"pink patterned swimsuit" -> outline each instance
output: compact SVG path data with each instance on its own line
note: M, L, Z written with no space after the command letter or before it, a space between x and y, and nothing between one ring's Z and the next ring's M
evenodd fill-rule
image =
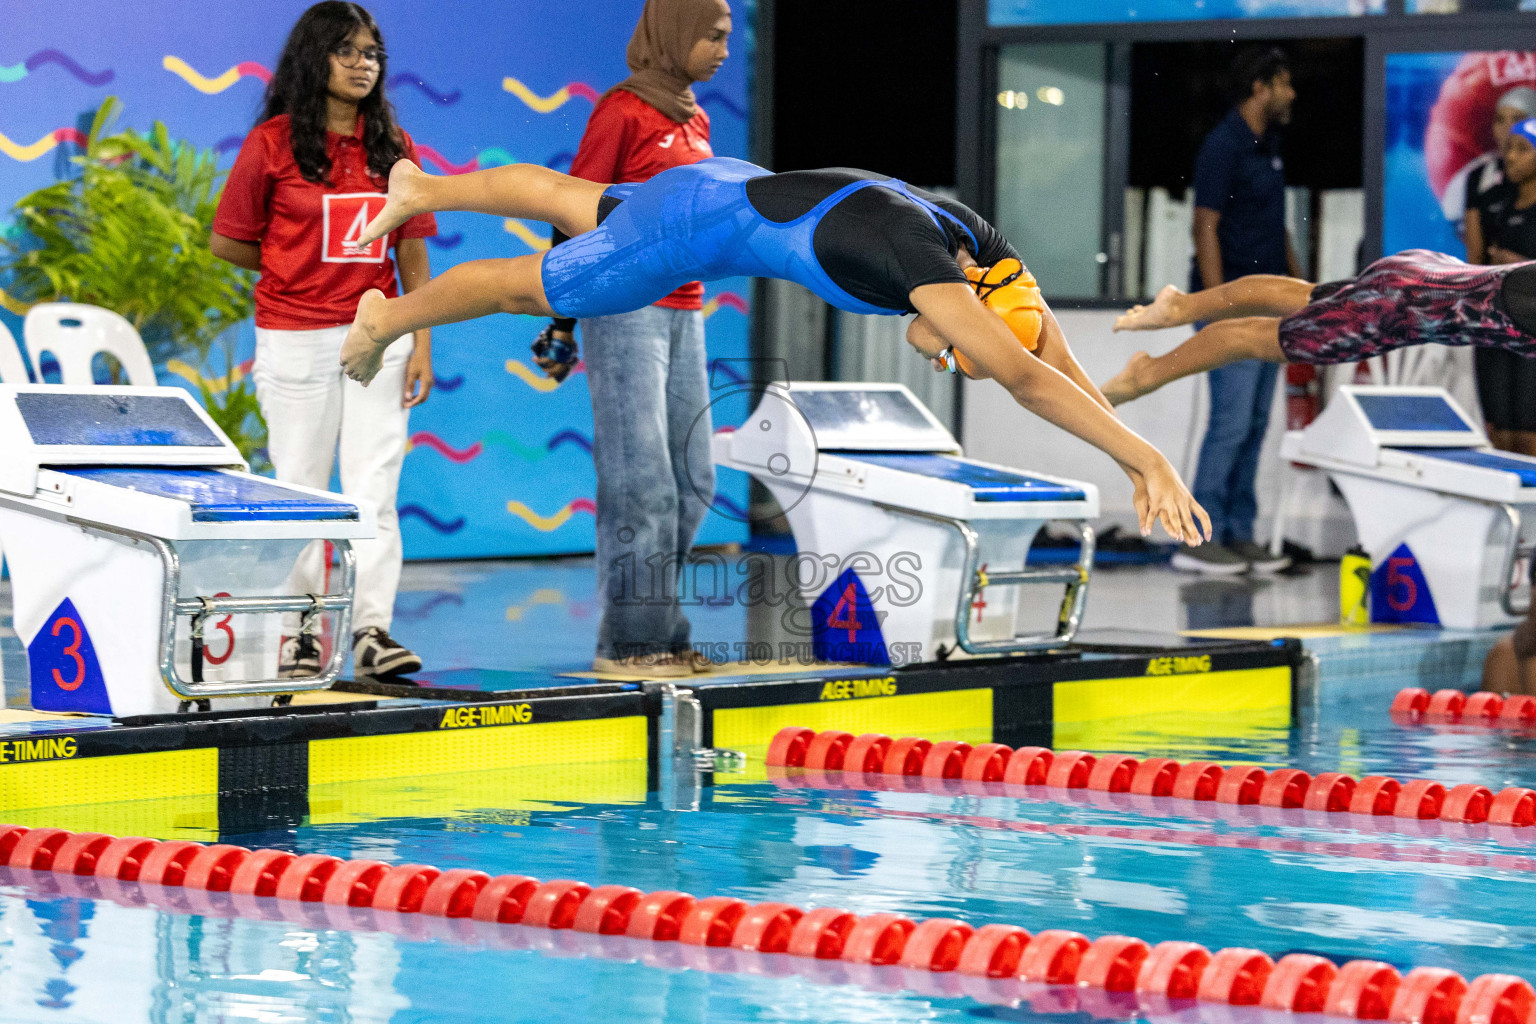
M1524 356L1536 356L1536 333L1523 329L1506 308L1505 282L1517 270L1531 271L1520 275L1522 296L1536 271L1536 262L1492 266L1472 265L1444 254L1423 250L1409 250L1375 261L1354 280L1317 285L1308 305L1280 321L1279 344L1289 362L1323 364L1359 361L1397 348L1425 344L1465 345L1512 350ZM1520 308L1530 307L1521 297Z

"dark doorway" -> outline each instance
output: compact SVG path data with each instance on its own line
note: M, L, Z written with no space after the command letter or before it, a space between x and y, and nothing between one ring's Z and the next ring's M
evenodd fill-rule
M953 187L955 180L955 76L958 0L773 0L773 165L778 171L833 166L853 166L892 175L916 185Z
M1227 71L1238 49L1256 42L1246 39L1240 44L1221 42L1141 43L1132 48L1130 186L1144 188L1161 186L1179 195L1190 184L1194 161L1204 137L1231 108ZM1277 45L1288 54L1297 93L1291 124L1283 130L1282 147L1288 184L1318 190L1362 187L1364 43L1360 38L1258 40L1263 45Z

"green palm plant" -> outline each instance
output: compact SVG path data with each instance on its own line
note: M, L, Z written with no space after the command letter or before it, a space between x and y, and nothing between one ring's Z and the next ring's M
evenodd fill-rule
M218 346L229 371L223 380L210 381L197 374L202 403L249 460L265 446L266 432L249 378L236 380L233 327L252 315L254 276L211 255L208 240L224 177L213 152L172 138L159 120L146 135L130 129L108 134L123 105L110 96L94 115L83 154L73 158L80 174L28 194L13 204L13 223L0 240L0 275L11 295L22 302L73 301L104 307L123 315L141 335L156 366L176 359L202 371Z

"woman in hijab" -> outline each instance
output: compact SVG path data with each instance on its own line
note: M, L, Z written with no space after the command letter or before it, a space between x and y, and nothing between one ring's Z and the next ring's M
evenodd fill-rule
M714 488L701 283L691 281L651 306L633 312L583 319L582 338L594 419L594 458L597 476L596 562L602 609L594 668L600 672L682 677L710 669L709 661L690 647L690 623L679 606L677 581ZM665 170L712 157L709 116L698 104L691 84L710 80L726 59L731 20L726 0L647 0L625 55L631 75L606 92L592 112L570 174L594 182L643 182ZM539 336L534 348L537 363L559 381L577 362L573 319L555 319ZM566 240L557 229L553 243Z

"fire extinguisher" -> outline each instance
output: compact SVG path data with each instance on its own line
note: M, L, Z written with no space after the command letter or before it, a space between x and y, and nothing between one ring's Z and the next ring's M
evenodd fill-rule
M1286 408L1287 430L1297 430L1305 427L1313 421L1319 413L1321 404L1321 380L1316 367L1309 364L1292 363L1286 367Z

